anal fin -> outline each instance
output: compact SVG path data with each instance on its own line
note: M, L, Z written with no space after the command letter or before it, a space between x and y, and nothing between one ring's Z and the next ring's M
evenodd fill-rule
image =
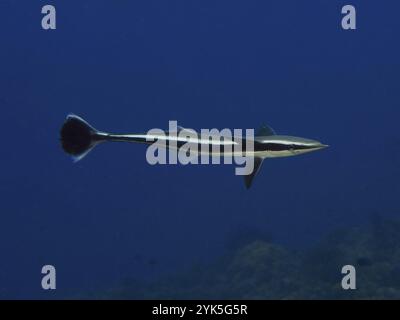
M244 179L247 190L248 189L251 187L253 179L257 174L261 166L264 159L260 157L254 157L254 167L252 173L244 176Z

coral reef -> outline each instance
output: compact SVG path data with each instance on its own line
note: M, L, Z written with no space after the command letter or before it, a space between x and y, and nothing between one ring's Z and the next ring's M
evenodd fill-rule
M400 221L382 221L378 220L367 226L336 231L327 237L312 249L300 252L293 251L264 239L247 242L240 246L212 265L195 267L190 272L151 284L127 283L104 294L103 298L140 299L299 299L400 299ZM357 282L357 290L343 290L341 286L341 267L350 264L356 268Z

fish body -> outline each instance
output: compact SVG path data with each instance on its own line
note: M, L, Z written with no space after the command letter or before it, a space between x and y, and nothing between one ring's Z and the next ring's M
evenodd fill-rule
M249 174L245 176L245 182L247 189L251 186L253 178L259 170L264 159L269 158L286 157L293 156L318 150L328 146L314 140L291 136L281 135L277 135L273 129L267 126L260 128L254 137L248 138L219 136L204 136L190 129L180 128L175 132L162 132L156 133L150 131L144 134L116 134L99 131L93 127L83 119L75 115L68 115L66 120L61 129L61 143L64 151L72 156L76 162L88 154L97 144L104 142L125 142L142 143L151 145L156 142L169 149L179 150L190 145L196 147L189 150L196 155L234 157L239 156L250 157L254 159L254 170Z

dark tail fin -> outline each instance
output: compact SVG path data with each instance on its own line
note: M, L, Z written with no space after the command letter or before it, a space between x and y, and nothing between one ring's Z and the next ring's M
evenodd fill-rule
M70 114L67 118L61 129L60 134L61 142L63 150L67 153L73 157L74 161L79 161L85 156L101 141L99 138L98 131L90 125L84 120L76 115Z

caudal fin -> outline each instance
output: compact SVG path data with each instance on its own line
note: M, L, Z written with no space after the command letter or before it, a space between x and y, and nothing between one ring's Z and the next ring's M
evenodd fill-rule
M61 129L60 134L61 143L62 147L65 152L73 157L74 161L79 161L91 151L100 141L98 138L98 131L90 125L84 120L76 115L71 114L67 116L66 120Z

